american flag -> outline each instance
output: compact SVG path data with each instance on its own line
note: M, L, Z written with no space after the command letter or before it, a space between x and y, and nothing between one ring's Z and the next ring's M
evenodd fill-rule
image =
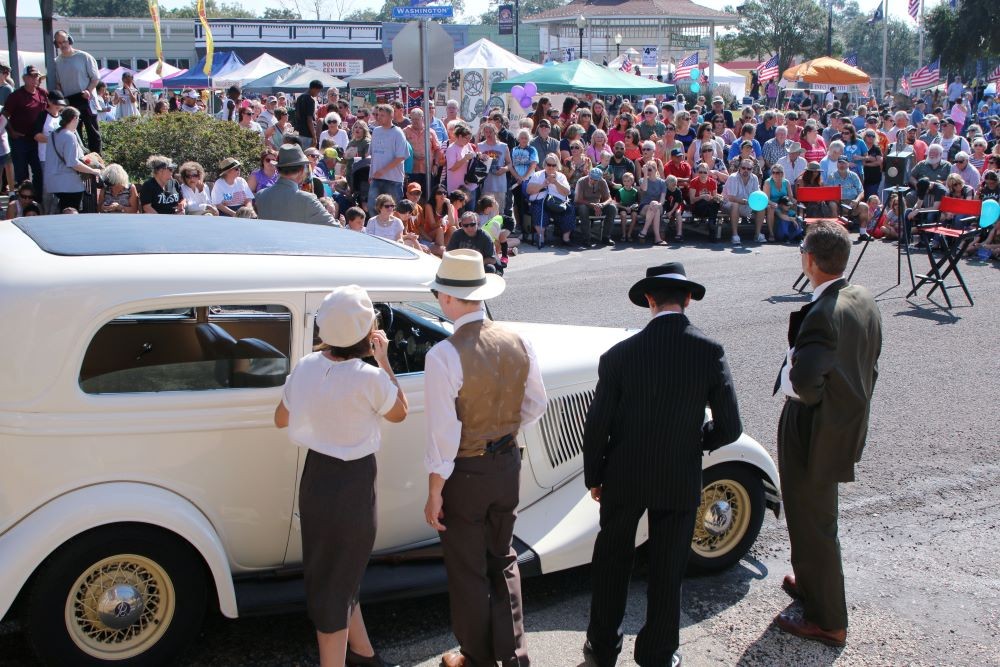
M629 54L625 54L624 59L620 67L620 70L626 73L631 73L633 66Z
M778 77L779 71L779 58L778 54L774 54L770 59L765 62L760 63L756 69L759 80L766 81Z
M910 86L915 90L935 84L940 80L940 58L926 65L915 71L910 78Z
M696 68L699 62L698 52L696 52L682 60L675 70L674 77L675 83L689 77L692 70Z
M908 14L917 22L920 11L921 0L908 0Z
M858 67L857 53L852 53L843 59L842 62L847 65L853 67Z
M909 95L910 91L910 86L907 73L904 71L901 78L900 85L901 90L906 94Z
M1000 64L988 75L987 80L990 82L1000 82Z

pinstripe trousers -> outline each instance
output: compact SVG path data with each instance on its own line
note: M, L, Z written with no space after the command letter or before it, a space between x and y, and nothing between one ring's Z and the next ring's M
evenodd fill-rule
M636 639L635 662L642 667L668 667L679 645L680 600L682 579L687 563L694 527L696 508L687 509L649 510L649 568L646 621ZM593 553L591 611L587 637L602 667L613 664L621 649L623 633L621 627L627 601L628 588L634 559L636 533L639 521L647 508L639 505L609 503L605 498L601 504L600 529Z

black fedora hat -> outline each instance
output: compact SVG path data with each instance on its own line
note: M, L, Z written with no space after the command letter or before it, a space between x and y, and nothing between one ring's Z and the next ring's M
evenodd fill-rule
M671 285L681 287L689 291L693 299L700 300L704 297L706 291L704 286L687 279L686 273L683 264L679 262L670 262L658 266L647 268L646 277L640 280L629 289L629 298L632 303L643 308L649 307L644 295L659 286Z

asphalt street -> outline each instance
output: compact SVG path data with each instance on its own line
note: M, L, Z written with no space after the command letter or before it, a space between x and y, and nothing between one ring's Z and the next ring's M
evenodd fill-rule
M847 648L838 650L786 636L770 624L773 617L791 604L778 585L789 569L785 525L769 513L754 549L739 565L722 574L685 581L681 654L686 665L1000 665L1000 504L992 502L1000 485L997 351L1000 307L1000 265L968 262L962 268L977 304L971 308L957 289L950 290L957 307L945 310L941 296L905 298L906 289L896 286L896 246L878 243L871 246L854 279L875 293L884 322L884 345L868 443L854 483L842 486L840 528L850 619ZM652 264L682 260L691 278L707 285L707 297L687 310L693 322L725 345L737 387L745 430L775 455L775 431L781 403L770 391L785 350L788 314L809 299L789 287L799 270L799 254L795 246L766 244L734 250L725 244L692 243L668 248L622 246L579 252L528 249L510 261L507 292L490 305L497 319L641 328L649 314L627 302L627 289ZM200 637L180 659L180 664L196 666L316 665L315 637L303 613L232 621L210 616ZM526 628L533 664L543 667L573 667L581 664L591 578L601 574L585 567L524 582ZM367 606L366 615L373 640L386 657L408 666L435 666L441 653L455 648L444 596ZM625 625L625 647L619 665L630 665L634 639L644 616L645 564L638 558ZM0 630L0 665L33 665L23 635L10 624ZM927 268L927 256L912 257L918 271Z

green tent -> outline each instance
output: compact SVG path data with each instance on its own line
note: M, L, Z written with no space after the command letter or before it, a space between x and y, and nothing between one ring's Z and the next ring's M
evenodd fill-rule
M607 95L612 94L673 94L676 90L675 86L600 66L588 60L577 59L552 66L548 66L492 84L491 91L495 93L509 92L513 85L523 85L528 82L534 82L539 92L584 92Z

